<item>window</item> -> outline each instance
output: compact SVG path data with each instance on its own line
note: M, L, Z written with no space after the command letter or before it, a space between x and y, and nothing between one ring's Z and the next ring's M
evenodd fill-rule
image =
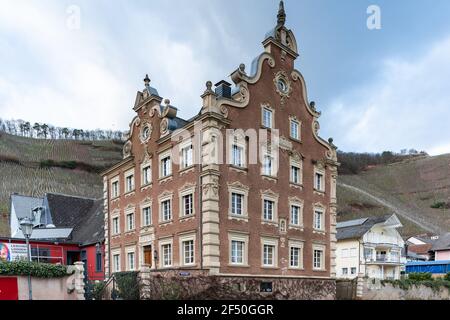
M183 261L184 265L190 265L194 264L194 240L188 240L182 242L182 246L183 254L182 253Z
M292 165L291 168L291 182L295 184L300 184L300 168L296 166Z
M232 165L239 167L244 167L244 148L235 144L233 144L232 147Z
M273 111L266 107L264 107L262 113L263 111L263 126L267 128L272 128L273 124Z
M181 167L184 169L192 166L193 164L193 147L194 146L190 145L181 149Z
M148 226L152 225L152 215L151 206L147 206L142 209L142 216L143 226Z
M243 201L244 195L236 193L232 193L231 206L231 213L234 215L243 215L243 209L242 211Z
M274 217L274 208L275 202L270 200L264 200L263 217L264 220L269 221L273 221Z
M131 270L135 270L135 253L133 252L128 252L127 255L128 266L128 270L133 271Z
M119 272L121 271L120 266L120 254L114 254L113 257L113 271L115 272Z
M318 270L323 270L324 268L324 251L325 249L321 246L315 246L313 249L313 269Z
M172 244L168 243L169 244L164 244L161 246L162 256L162 266L164 267L168 267L172 266Z
M288 91L288 87L285 81L286 80L280 79L278 79L277 84L278 90L282 93L287 93Z
M357 248L351 248L350 251L350 257L357 257Z
M232 240L231 243L231 263L234 264L244 264L244 258L245 242L243 241Z
M120 217L114 217L112 220L112 231L113 235L116 235L120 233L119 218Z
M152 166L148 165L144 167L143 166L142 173L142 185L144 186L150 184L152 179L151 176L151 167Z
M321 191L321 192L325 191L324 178L324 174L320 172L315 172L314 187L317 191Z
M163 178L172 175L171 160L171 156L169 155L162 157L160 163L160 177Z
M126 176L125 180L126 186L125 185L126 191L126 192L130 192L134 190L134 175L132 174L130 174Z
M356 274L357 270L357 268L356 267L352 267L351 270L351 274L354 275Z
M298 226L302 225L301 224L300 222L301 212L301 207L297 205L291 205L291 225Z
M183 208L182 215L184 216L188 216L193 215L193 193L185 195L182 198L182 202Z
M348 258L349 256L349 249L342 249L341 254L342 254L342 258Z
M291 119L290 122L290 130L291 138L298 140L300 140L300 125L298 121Z
M316 209L314 213L314 229L321 231L325 230L324 229L324 223L323 219L324 213L323 211L319 210Z
M290 248L290 260L289 264L291 268L300 268L302 267L301 258L302 260L301 255L302 247L298 245L291 245Z
M344 275L348 275L348 268L343 268L342 271L343 276Z
M274 261L275 247L274 245L264 244L263 247L263 265L266 266L274 266Z
M115 181L113 181L111 185L111 196L113 199L119 197L119 181L117 180Z
M127 231L131 231L135 229L135 220L134 213L130 213L126 215L127 227Z
M264 157L263 170L263 175L269 176L273 176L273 157L269 155L265 155Z
M102 254L101 252L97 252L96 255L96 272L101 272L102 270Z
M170 199L161 202L161 212L162 214L161 219L162 217L162 222L167 222L171 220L172 220L171 201Z

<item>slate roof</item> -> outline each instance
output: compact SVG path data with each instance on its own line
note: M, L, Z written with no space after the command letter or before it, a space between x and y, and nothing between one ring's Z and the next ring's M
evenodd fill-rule
M12 195L11 196L11 202L14 207L17 218L17 219L21 219L26 217L31 218L31 211L35 208L43 205L43 198L31 197L14 194Z
M439 238L434 243L431 250L433 251L450 250L450 233L445 233L447 234L440 235Z
M337 240L355 239L359 239L375 225L386 221L393 215L388 215L384 216L376 217L372 217L365 219L359 219L348 221L343 222L337 224ZM345 226L349 224L352 226Z

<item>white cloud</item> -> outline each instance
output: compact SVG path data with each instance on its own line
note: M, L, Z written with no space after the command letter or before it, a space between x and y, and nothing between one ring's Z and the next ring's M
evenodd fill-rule
M381 65L379 74L366 76L373 79L369 85L356 86L350 91L335 100L324 116L324 128L328 127L327 132L335 137L336 142L344 151L378 151L389 150L398 151L403 148L413 148L427 151L432 154L437 154L450 152L450 130L448 122L450 118L450 92L448 88L450 81L450 37L436 43L424 54L408 61L403 59L385 59Z

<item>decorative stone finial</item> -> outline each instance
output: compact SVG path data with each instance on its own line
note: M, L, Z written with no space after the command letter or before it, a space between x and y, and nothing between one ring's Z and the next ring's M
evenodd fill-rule
M328 142L332 145L333 145L334 139L330 137L328 140Z
M146 87L148 87L151 81L147 73L146 76L144 80L143 80L145 84Z
M278 14L277 16L277 20L278 26L284 26L286 21L286 15L284 7L284 1L280 1Z
M239 67L239 71L242 73L245 73L245 66L246 68L245 64L241 63Z
M208 91L208 92L212 90L212 85L213 85L211 81L207 81L206 84L206 91Z
M311 101L310 104L311 109L315 111L316 111L315 104L315 102L313 101Z
M169 106L170 104L170 100L169 99L165 99L164 102L166 106Z

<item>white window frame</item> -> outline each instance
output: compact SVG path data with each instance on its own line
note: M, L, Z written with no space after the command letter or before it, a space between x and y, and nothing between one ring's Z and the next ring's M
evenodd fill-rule
M289 257L289 269L295 269L300 270L304 269L304 263L303 259L304 255L304 243L300 241L293 240L289 240L289 253L288 251ZM299 250L298 266L293 266L292 263L292 257L291 252L292 248L295 248Z
M268 105L262 105L261 108L261 123L262 127L270 129L273 129L275 126L275 110L271 107ZM267 111L267 114L270 114L270 123L269 127L265 121L265 117Z
M186 218L190 217L195 216L195 191L196 187L192 185L192 187L180 189L179 192L179 217L182 218ZM185 214L185 208L184 197L191 195L192 197L192 213L188 215Z
M302 228L304 225L303 219L304 219L303 215L303 211L304 205L303 201L299 199L290 199L289 204L289 226L292 227ZM297 207L299 208L298 217L298 222L297 224L293 223L293 219L292 210L293 207Z
M141 164L141 186L144 187L152 184L152 165L151 160ZM148 173L149 171L149 177L146 177L145 173L145 169L148 168L149 168ZM146 183L146 178L148 178L148 180Z
M278 266L278 239L270 238L261 238L261 267L266 268L277 268ZM274 250L272 254L272 264L266 264L265 261L265 246L268 246L273 247Z
M231 145L230 152L230 164L235 167L240 168L246 168L246 142L234 141ZM236 163L235 150L236 149L240 150L240 158L238 162L240 162L241 163Z
M113 212L113 214L111 216L111 232L112 236L120 235L121 234L120 221L120 212ZM117 230L115 230L115 226L114 222L117 218Z
M113 250L111 253L112 261L113 273L120 272L121 272L121 256L120 249L116 249L118 250ZM117 256L117 260L116 262L116 258ZM116 264L117 261L117 266Z
M126 228L126 232L130 232L136 230L136 222L135 211L134 209L125 212ZM132 226L130 226L130 222L129 217L131 216L132 218Z
M324 193L325 191L325 187L326 179L325 170L317 167L315 167L314 172L314 190L319 192ZM321 184L322 185L318 186L317 179L317 175L321 175L322 179L321 180Z
M174 220L173 199L173 194L167 194L169 195L161 196L159 198L159 222L162 223L168 223ZM170 216L171 216L169 220L164 220L164 212L163 203L167 201L169 201L170 205Z
M141 223L142 227L148 227L153 225L153 219L152 214L153 212L152 203L151 201L149 202L145 202L141 204ZM150 223L148 225L146 222L144 210L146 209L149 209L150 216L149 214L150 219Z
M279 195L278 195L270 190L261 192L261 200L262 200L261 204L262 208L261 213L261 219L263 223L265 222L274 223L278 223L278 205ZM269 201L273 202L272 219L273 220L269 220L265 219L265 201Z
M326 253L326 246L317 244L313 244L312 251L312 266L314 271L326 271L325 265ZM320 267L316 267L315 264L315 252L318 251L322 251L322 253L320 263L321 263Z
M186 141L179 145L180 161L180 166L181 170L187 169L193 166L194 166L194 151L193 144L190 138ZM185 160L186 149L191 149L191 154L189 158L189 154ZM186 161L184 160L191 161L187 163L186 162Z
M120 197L120 178L121 177L117 176L112 179L111 178L110 185L111 195L111 199L115 199L119 197ZM117 185L117 194L115 194L114 187L112 186Z
M130 247L125 249L126 257L126 261L127 271L135 271L136 269L136 250L134 247ZM134 255L133 256L133 264L131 267L130 262L130 258L129 260L130 254Z
M185 235L179 237L179 248L180 254L179 252L180 261L180 265L185 266L191 267L196 265L196 256L195 258L196 252L196 236L194 232L193 234ZM185 242L189 242L187 241L191 241L193 242L192 249L193 261L188 263L186 263L186 259Z
M313 219L313 229L316 231L325 232L325 216L326 211L325 208L317 206L314 206ZM320 228L317 228L316 224L317 216L318 213L320 213L321 217L320 221L321 225Z
M159 253L160 259L159 258L160 263L160 268L170 268L174 265L173 256L173 238L169 238L171 239L164 239L159 241L159 249L160 255ZM167 245L170 245L170 264L165 265L164 256L164 252L163 247Z
M290 183L297 185L303 185L303 167L301 159L300 161L296 160L291 157L290 160L290 169L289 167L290 173L289 171L290 179ZM299 172L299 181L297 182L294 181L293 176L293 167L298 168Z
M292 117L290 117L289 125L290 137L295 140L300 141L301 141L301 128L302 122L300 121L295 117L290 116ZM296 138L293 134L292 127L292 126L294 122L297 126Z
M228 203L229 209L228 211L229 217L241 219L248 220L248 200L249 188L245 186L229 185L228 192L229 190L229 199ZM232 211L232 194L234 193L239 194L243 196L242 209L242 214L240 215L234 214Z
M249 240L249 236L248 234L233 232L229 232L228 234L229 256L229 265L232 266L242 267L246 267L248 266L248 262ZM237 263L232 261L232 245L233 241L243 242L244 243L242 256L242 263Z
M173 174L172 155L172 152L173 151L169 150L165 152L160 154L159 157L159 175L160 179L165 179L171 177ZM168 171L169 171L167 175L164 175L164 169L163 160L167 159L165 158L169 158L168 167Z
M125 193L129 193L135 191L135 172L134 168L129 170L124 173L124 187ZM130 176L131 178L131 186L128 185L128 183Z

